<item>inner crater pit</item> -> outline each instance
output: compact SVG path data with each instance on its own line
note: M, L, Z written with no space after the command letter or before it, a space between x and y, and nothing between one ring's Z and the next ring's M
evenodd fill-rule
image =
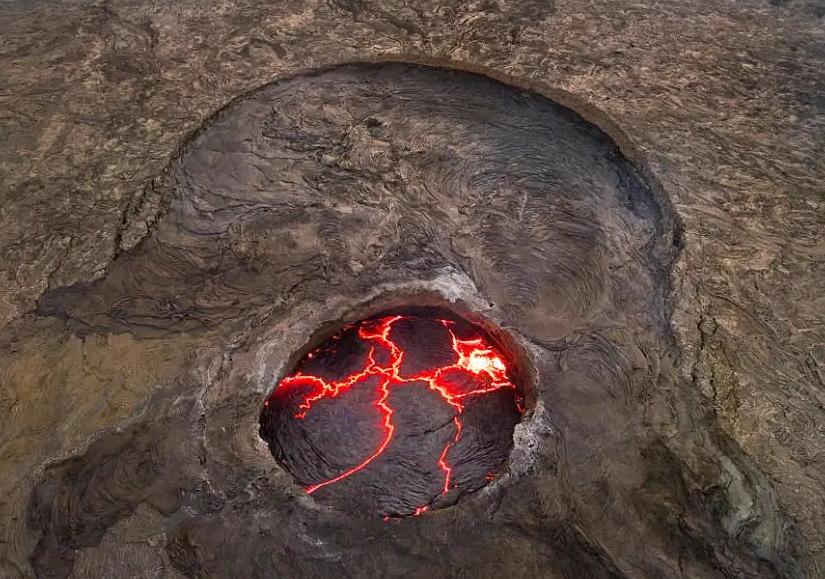
M505 465L513 443L513 432L524 410L524 398L512 357L487 330L448 311L433 308L389 312L344 326L304 356L266 399L260 421L260 431L278 462L318 501L344 511L389 518L415 515L453 504L466 493L473 493L496 478Z

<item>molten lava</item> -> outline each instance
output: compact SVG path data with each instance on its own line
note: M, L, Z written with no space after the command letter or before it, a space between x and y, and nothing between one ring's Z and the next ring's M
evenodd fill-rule
M456 486L452 483L453 469L449 461L450 450L461 440L463 426L461 416L470 397L480 396L502 389L513 389L516 408L521 412L521 400L516 387L508 376L507 366L501 354L483 338L460 339L453 330L453 321L442 319L437 320L449 333L454 358L451 363L406 375L401 372L406 353L391 337L394 325L408 316L397 315L363 322L357 328L357 338L369 346L364 366L341 380L331 380L298 371L284 378L266 402L268 405L276 394L282 394L285 389L299 388L305 393L299 403L294 419L303 420L316 404L336 397L371 378L377 378L376 394L374 406L379 419L377 423L383 434L377 447L359 463L334 477L306 487L306 492L310 494L341 481L366 468L388 448L397 429L393 421L395 410L389 402L391 389L417 382L423 382L456 412L453 419L454 435L445 445L437 459L437 464L443 475L442 495ZM427 504L416 508L413 515L421 515L431 507ZM311 359L315 353L309 353L306 358Z

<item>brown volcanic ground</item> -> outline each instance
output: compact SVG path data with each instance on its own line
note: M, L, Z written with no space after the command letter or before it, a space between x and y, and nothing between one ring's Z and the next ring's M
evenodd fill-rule
M99 6L45 2L0 7L1 87L0 321L0 490L0 575L14 577L501 576L528 577L819 577L825 567L825 478L823 434L825 199L822 8L816 3L452 3L405 5L366 2L201 4L109 2ZM262 401L319 337L346 323L409 304L445 307L502 335L532 396L503 474L485 488L424 516L389 521L359 517L308 496L275 461L258 432ZM334 64L378 59L413 60L485 71L487 76L407 64Z

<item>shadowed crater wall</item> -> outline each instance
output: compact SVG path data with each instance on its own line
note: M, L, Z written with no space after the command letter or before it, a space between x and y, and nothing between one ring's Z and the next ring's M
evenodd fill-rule
M39 315L64 320L66 335L129 336L156 351L179 353L175 377L162 380L119 432L101 432L66 462L49 466L29 498L27 561L44 573L64 577L79 569L115 569L150 560L189 577L401 577L413 569L421 577L759 577L800 576L789 526L781 516L768 481L719 430L692 390L673 371L678 354L670 334L669 274L680 230L665 197L652 189L603 132L574 113L539 95L471 74L402 64L341 66L281 80L231 103L198 132L155 185L162 208L153 229L136 248L119 256L99 283L55 289L40 300ZM493 482L446 508L395 521L353 516L344 507L313 498L275 461L259 436L260 410L270 392L297 364L308 337L408 305L446 305L505 330L531 367L531 403L505 443L511 456ZM151 549L123 546L123 530L138 528L153 540ZM316 484L322 477L295 475L302 484ZM401 515L419 502L392 507ZM113 559L112 544L130 554Z

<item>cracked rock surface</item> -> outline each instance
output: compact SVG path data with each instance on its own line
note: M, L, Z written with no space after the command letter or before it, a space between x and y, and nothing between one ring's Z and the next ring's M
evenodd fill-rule
M268 396L261 415L261 435L268 443L274 457L317 502L354 515L387 518L421 515L428 511L450 506L494 480L505 468L513 443L514 429L523 411L523 388L511 381L517 369L513 361L484 330L445 310L396 311L344 327L306 354L295 368Z
M14 577L340 577L575 577L820 577L825 570L825 301L824 100L825 30L818 2L456 2L239 2L215 4L125 1L56 3L48 1L0 6L0 402L0 575ZM536 389L503 474L486 488L425 516L388 522L357 517L309 498L274 460L257 430L263 399L317 333L409 303L451 308L507 331ZM479 71L485 75L410 64L366 62L407 61Z

